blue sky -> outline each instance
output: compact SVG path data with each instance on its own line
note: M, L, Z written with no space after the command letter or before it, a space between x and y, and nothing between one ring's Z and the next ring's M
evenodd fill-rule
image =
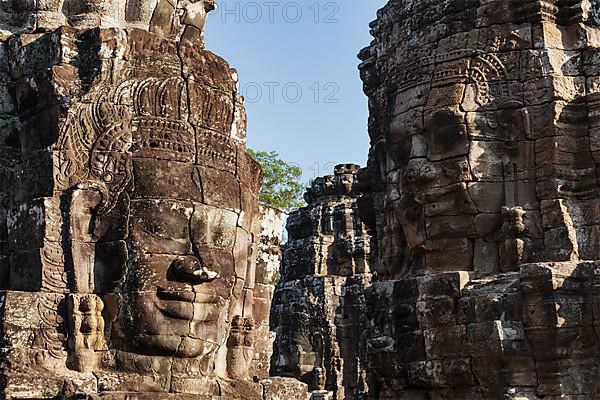
M350 162L365 165L369 144L367 129L368 110L357 68L359 50L370 43L369 22L375 19L377 9L384 5L385 0L360 0L316 1L312 0L250 1L219 0L217 10L210 14L205 34L207 48L225 58L239 71L241 92L245 96L249 122L248 133L248 146L256 150L277 151L284 160L299 165L304 171L303 180L331 173L335 164Z

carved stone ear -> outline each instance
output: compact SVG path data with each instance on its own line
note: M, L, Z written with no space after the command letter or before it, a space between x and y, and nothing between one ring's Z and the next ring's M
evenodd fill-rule
M70 264L69 268L72 273L71 284L71 288L77 292L89 293L94 290L94 258L95 251L94 228L98 210L102 203L103 194L101 192L85 186L80 186L67 193L68 199L68 228L70 233L65 250L68 255L66 258Z

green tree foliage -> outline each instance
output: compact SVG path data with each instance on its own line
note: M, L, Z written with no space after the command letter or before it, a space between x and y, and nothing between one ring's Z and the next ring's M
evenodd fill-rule
M277 152L270 152L256 151L248 148L247 151L249 155L261 165L264 175L264 179L260 194L260 201L266 204L288 213L293 210L305 205L303 198L304 186L301 182L302 168L293 166L282 160Z

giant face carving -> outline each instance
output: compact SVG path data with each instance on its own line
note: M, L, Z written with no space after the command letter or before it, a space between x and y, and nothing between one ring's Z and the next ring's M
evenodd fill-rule
M233 122L234 98L223 92L213 93L198 83L173 79L169 81L146 81L136 85L133 96L140 101L135 107L133 122L135 130L132 152L133 189L130 193L129 257L124 286L124 307L118 323L124 334L119 340L124 350L142 354L190 358L211 355L225 343L232 317L245 315L237 302L251 302L243 288L248 288L248 258L254 205L241 200L253 197L256 179L256 168L253 176L239 175L236 164L252 163L241 147L237 150L229 135ZM191 96L198 99L188 111L186 98ZM215 158L222 164L213 164ZM210 109L204 101L213 105Z
M97 287L88 288L98 293L112 292L110 298L115 307L107 307L110 347L123 355L121 368L137 370L135 358L141 356L187 359L200 363L202 375L211 375L218 350L228 349L222 357L233 364L228 371L231 377L242 377L252 357L252 309L254 266L251 254L261 168L246 154L244 145L245 117L240 97L236 92L235 71L217 56L189 44L181 44L178 54L173 42L135 30L130 37L132 47L143 39L151 59L142 51L128 64L127 79L114 87L101 85L70 116L61 146L66 149L60 162L62 173L59 179L67 188L79 183L80 190L89 192L87 196L73 196L85 211L72 222L84 231L89 224L93 239L81 234L85 242L96 241L93 265L83 269L83 251L73 252L74 261L85 277L94 269ZM100 287L97 280L112 276L120 269L122 275ZM193 70L194 76L180 77L182 68ZM235 328L236 340L227 342L232 324ZM137 78L138 65L143 66L145 77ZM160 58L154 46L167 49ZM93 131L93 140L83 131L88 127Z
M220 395L219 379L246 380L253 365L256 330L265 329L267 291L261 289L259 307L254 307L255 241L260 234L258 203L261 169L245 152L245 110L237 86L237 73L223 59L204 49L201 35L206 13L212 8L211 1L136 0L103 2L127 21L116 27L85 28L104 22L102 10L92 7L97 0L51 3L69 5L62 9L79 29L63 28L47 33L24 35L32 41L18 48L27 53L20 59L27 65L40 52L46 55L70 51L73 62L54 58L45 88L28 107L44 109L48 101L57 108L39 113L11 137L11 146L22 147L34 163L18 165L31 180L11 194L11 206L37 199L34 206L16 206L7 211L4 240L11 231L10 255L0 254L3 272L6 259L26 252L32 256L1 275L9 280L1 287L34 293L40 329L45 332L30 353L45 352L40 359L45 371L63 387L62 375L80 379L74 370L99 379L98 390L106 392L160 392ZM11 90L38 93L37 82L23 85L11 80ZM24 235L35 230L31 224L45 228L31 245ZM15 93L15 103L21 103L23 96ZM2 180L9 175L3 163ZM43 139L33 132L49 132Z
M239 299L246 276L249 234L241 225L242 209L227 209L202 203L199 186L201 181L214 171L165 162L160 166L161 161L134 159L135 176L144 177L148 189L145 193L150 199L132 199L130 227L130 254L137 254L136 261L128 266L125 301L127 310L123 317L127 333L124 339L139 353L153 355L174 355L178 357L194 357L207 355L225 342L229 319L229 306L234 292ZM165 196L164 189L173 185L191 189L192 193L178 192L190 200L183 201ZM242 186L232 178L228 183L232 194L242 190ZM174 171L184 172L177 178L168 178ZM205 190L216 190L207 184Z
M517 8L501 2L474 2L460 9L467 19L454 20L457 2L432 1L406 5L391 1L383 12L390 12L395 18L380 18L373 26L375 42L360 54L362 77L370 101L371 117L369 127L373 144L368 174L385 185L379 206L385 207L385 220L378 224L383 263L380 273L390 278L398 278L410 273L457 271L474 271L481 275L518 270L518 263L547 260L572 260L581 257L596 259L595 251L587 244L592 236L584 227L588 222L568 214L567 208L589 207L597 189L592 166L596 162L587 142L596 127L594 113L595 101L585 98L597 90L584 83L585 67L574 54L570 55L560 43L575 39L575 32L539 38L531 22L544 18L559 24L572 24L574 18L596 24L593 18L583 12L584 1L570 7L558 6L549 11L539 1ZM503 206L512 213L522 214L524 229L503 229ZM566 216L561 222L548 224L554 215Z
M399 66L399 89L394 99L394 114L387 129L384 170L387 176L387 241L384 254L388 274L399 276L408 272L468 270L479 269L482 273L498 271L498 247L501 240L502 207L520 206L528 211L527 215L533 219L540 208L535 196L535 180L527 171L533 171L533 145L531 141L531 116L523 102L523 85L517 81L519 71L506 67L517 64L514 53L485 52L468 46L469 34L459 34L442 40L432 56ZM479 257L496 260L485 266L474 266ZM515 43L506 41L498 51L507 51Z

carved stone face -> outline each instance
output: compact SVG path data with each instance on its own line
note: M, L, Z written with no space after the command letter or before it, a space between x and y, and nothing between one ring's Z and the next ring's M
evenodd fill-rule
M182 25L192 26L203 32L205 25L207 16L209 12L214 10L216 6L213 0L185 0L178 6L180 9L181 21Z
M100 391L125 393L126 398L140 392L186 393L220 397L219 379L246 379L253 367L256 330L265 330L269 291L260 288L259 307L254 307L255 261L260 231L258 200L261 171L245 150L245 115L243 101L237 90L237 75L225 60L170 31L166 35L141 29L65 29L44 34L26 35L41 53L23 55L23 66L41 54L53 54L68 41L74 57L85 54L101 64L80 75L77 68L57 60L52 65L60 71L38 97L41 103L58 95L69 98L62 109L43 122L34 117L29 123L33 130L52 131L52 138L30 136L30 128L18 129L5 153L16 161L20 145L36 161L2 165L2 182L15 182L13 172L20 168L31 179L2 200L3 232L2 270L8 258L20 257L19 269L8 268L2 287L31 293L31 328L41 332L34 343L24 344L28 355L18 357L38 363L30 369L52 387L53 397L61 390L78 390L81 376ZM91 1L71 2L76 17L89 11ZM170 13L163 0L160 9L151 15L160 23ZM94 49L88 54L75 44L84 41ZM105 66L101 60L103 52L111 55ZM256 383L253 390L262 391L262 386ZM175 4L169 3L175 16Z
M91 225L95 237L81 235L85 242L96 242L96 263L81 274L84 278L92 268L95 276L103 279L121 269L121 277L94 290L111 293L107 310L111 349L120 351L123 369L137 371L135 357L160 357L164 360L191 360L200 362L203 376L212 373L217 352L224 349L237 354L228 358L237 364L230 375L242 376L251 359L254 264L251 253L260 181L260 168L246 153L240 133L245 132L243 107L235 89L235 74L222 59L189 44L180 44L180 53L199 52L181 59L190 64L183 66L174 42L140 31L131 34L132 47L144 39L153 57L150 64L143 53L137 54L147 71L144 77L127 79L118 84L99 88L90 94L91 101L80 105L67 122L71 127L60 146L66 148L64 160L59 162L65 172L59 179L67 188L84 181L99 192L80 201L82 233ZM200 78L209 77L211 82L181 77L181 69L193 68ZM94 143L81 142L81 129L93 127ZM227 343L233 319L238 321L239 340ZM171 50L158 58L152 45ZM113 260L127 260L119 266ZM226 353L219 353L222 360L227 360ZM130 64L138 65L139 60L133 59ZM95 208L93 200L103 203Z
M573 14L596 25L594 18L582 16L583 1L572 7L557 6L550 11L537 1L522 7L512 7L508 3L462 2L461 11L469 18L450 21L446 18L455 13L456 2L433 0L413 7L391 1L385 9L393 18L381 18L372 26L376 42L360 53L362 78L370 101L371 117L369 128L373 144L368 177L382 181L384 221L376 224L380 231L380 243L384 264L380 272L388 277L401 277L410 272L416 273L473 270L486 276L499 272L499 247L504 240L502 208L521 207L525 212L526 237L532 244L534 261L579 258L577 247L583 248L589 235L583 232L575 244L575 234L561 222L562 237L570 237L557 246L556 235L545 233L542 222L553 214L563 214L562 205L554 199L578 198L574 202L587 204L597 186L591 166L595 161L584 143L594 125L591 109L583 106L590 94L579 76L586 76L582 65L571 61L559 51L549 58L533 49L543 48L529 23L507 24L517 21L537 21L540 17L566 25L571 25ZM550 36L545 36L549 48L559 47ZM577 153L573 158L556 155L559 151ZM595 252L586 250L586 258L595 259ZM571 34L555 38L564 42ZM487 18L503 20L496 24Z
M128 251L129 261L126 269L123 296L123 307L118 324L122 330L120 349L138 354L212 360L217 349L225 345L232 317L244 314L240 307L247 285L253 209L254 205L242 202L242 198L253 198L252 176L241 176L235 167L236 163L250 163L241 147L236 161L234 146L226 132L220 133L201 126L209 124L215 129L231 126L232 98L206 91L205 102L216 102L210 115L213 121L208 122L201 103L196 103L200 108L188 110L183 98L206 89L193 82L186 86L180 79L138 83L135 93L133 124L136 128L132 150L133 190L129 192L130 202ZM210 160L216 154L228 159L225 172ZM213 147L214 136L218 136L228 151ZM220 107L225 112L217 115L215 110ZM204 143L205 149L198 144Z
M432 271L472 270L476 252L484 246L490 254L498 254L497 240L502 224L502 207L520 205L526 208L535 208L535 184L522 172L529 170L532 162L530 145L527 141L528 115L521 99L521 87L511 81L515 72L505 68L513 62L511 54L493 54L463 48L462 37L458 35L441 43L437 63L430 56L398 68L401 72L400 89L395 97L395 114L389 126L386 152L388 184L387 196L390 213L388 217L388 235L404 240L387 245L386 261L394 274L402 274L411 269L415 272L421 269ZM410 74L413 69L423 72L422 80ZM428 70L431 81L425 79ZM398 251L403 246L407 251Z
M164 355L180 357L201 357L213 352L224 343L227 334L229 307L236 281L235 260L247 258L247 249L242 246L235 248L236 236L241 240L248 237L237 225L239 217L237 213L193 202L179 203L170 199L162 199L133 201L130 228L131 239L130 254L137 254L138 258L128 266L127 288L124 300L127 311L124 315L129 333L127 337L137 353L152 355Z

